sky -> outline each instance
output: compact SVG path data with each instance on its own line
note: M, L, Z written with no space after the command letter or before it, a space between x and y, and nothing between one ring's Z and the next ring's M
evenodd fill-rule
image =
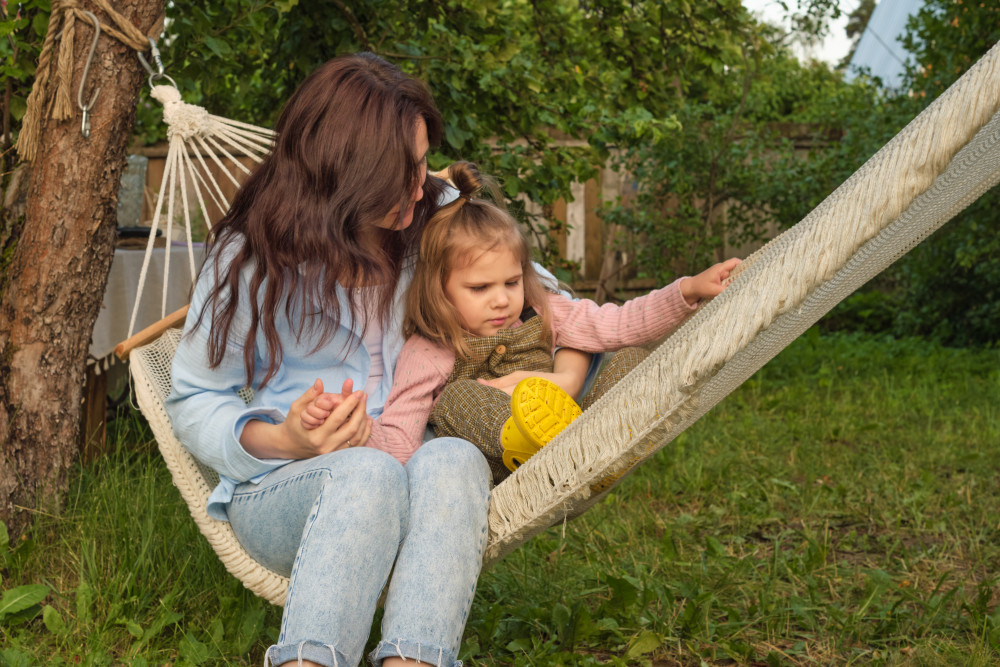
M847 21L847 15L860 4L860 0L841 0L840 5L842 13L841 17L830 25L829 34L822 44L815 47L805 47L797 44L793 49L802 60L813 57L835 66L848 52L850 48L850 42L845 33L845 28ZM752 12L762 17L765 22L788 26L784 19L784 12L777 0L742 0L742 5ZM792 8L797 4L795 0L786 0Z

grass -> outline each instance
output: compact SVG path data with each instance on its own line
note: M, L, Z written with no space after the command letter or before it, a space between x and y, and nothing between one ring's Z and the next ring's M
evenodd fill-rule
M467 665L650 665L654 667L737 665L840 665L935 666L1000 664L1000 480L997 461L1000 432L1000 350L948 350L920 341L846 335L823 337L810 331L575 522L548 530L481 577L461 653ZM0 664L261 665L263 650L277 634L280 611L253 597L225 572L191 522L139 419L128 415L116 421L116 451L78 475L61 517L39 516L30 539L0 550L4 595L0 605Z

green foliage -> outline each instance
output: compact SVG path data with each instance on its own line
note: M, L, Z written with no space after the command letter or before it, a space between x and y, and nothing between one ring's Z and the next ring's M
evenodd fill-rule
M1000 343L1000 212L1000 194L994 189L953 221L915 249L901 262L897 273L901 287L893 330L904 335L922 335L954 346L970 346Z
M90 469L77 472L62 516L40 515L32 531L13 548L6 548L0 538L0 647L0 664L165 665L260 664L263 647L275 635L280 610L253 596L227 574L191 520L137 412L120 416L111 423L111 452Z
M722 248L761 240L771 227L782 228L795 223L858 166L856 145L872 133L885 134L883 123L860 123L861 116L850 114L880 102L877 90L866 83L847 85L823 64L802 65L785 51L760 42L745 45L740 58L727 65L724 75L706 79L679 102L673 114L679 129L655 141L629 142L620 162L637 184L635 197L606 211L605 218L641 235L641 244L634 252L640 271L662 282L679 273L701 270L708 263L722 259ZM812 147L806 160L795 145L804 141ZM851 117L858 120L858 128L846 127Z
M884 290L862 288L840 303L817 324L823 332L843 331L879 333L891 330L898 309L890 296Z
M960 3L938 0L928 3L911 21L905 43L919 63L908 72L904 94L889 94L864 77L848 85L821 65L802 66L780 50L749 52L743 64L710 81L674 113L683 128L666 140L636 146L627 151L625 163L637 181L636 201L609 212L608 218L642 235L643 244L635 252L642 270L662 281L680 272L697 270L717 258L724 239L732 246L753 238L767 224L780 229L798 222L840 185L1000 38L1000 8L994 3ZM892 331L901 336L924 335L950 345L986 345L1000 341L1000 247L1000 193L994 189L902 260L866 291L879 290L836 310L825 327L831 331L857 325L862 330ZM767 133L778 122L808 123L815 135L807 155ZM727 209L724 216L712 206Z
M26 109L26 102L34 78L36 65L47 30L51 1L47 0L27 0L19 3L4 4L0 10L0 81L4 81L4 89L0 91L0 128L4 129L0 140L0 152L3 156L0 166L0 173L7 172L14 162L11 147L16 140L18 127Z
M311 69L336 53L370 49L430 84L446 121L444 143L430 161L438 168L457 158L472 159L499 176L508 198L529 198L551 219L551 204L568 195L571 182L589 179L611 158L636 178L635 197L623 207L607 201L606 218L638 233L641 243L633 252L641 273L662 280L719 258L724 239L732 246L798 222L1000 37L997 4L930 0L912 21L906 43L920 66L909 73L906 94L892 97L865 80L848 85L822 64L800 64L779 46L783 38L767 26L757 26L737 0L694 2L536 0L343 3L309 3L292 0L179 0L167 4L167 34L159 41L164 63L187 101L228 117L265 125L272 124L285 99ZM992 193L889 272L896 333L931 335L953 344L983 344L996 340L1000 270L996 263L997 194ZM49 0L20 2L20 16L0 16L0 60L11 95L2 110L15 135L47 24ZM819 35L839 9L833 0L784 3L807 33ZM159 108L142 92L136 132L147 143L164 138ZM807 124L813 134L806 158L787 135L787 123ZM515 205L536 236L544 240L551 232ZM561 267L554 244L543 244L542 262ZM14 158L6 151L4 172Z
M272 124L284 99L311 69L335 54L366 49L378 53L429 84L445 119L445 138L439 152L430 156L432 167L439 168L458 158L474 160L501 179L505 194L512 199L524 196L545 208L568 194L570 183L591 178L607 159L609 147L627 138L642 140L669 132L674 125L670 117L679 95L706 77L718 76L740 56L741 46L753 32L752 21L738 0L666 3L649 1L603 0L581 4L564 0L538 0L418 2L387 0L376 3L310 3L228 0L206 4L189 0L168 3L168 35L160 46L167 71L177 82L186 101L205 106L214 113L264 125ZM157 141L163 134L154 104L141 103L138 130L145 141ZM551 250L544 261L558 264Z
M899 336L923 335L949 345L990 345L1000 340L1000 245L1000 193L994 188L892 267L878 286L864 289L882 291L853 302L863 307L850 316L845 308L835 309L830 329L844 328L848 319L870 310L864 303L879 302L878 318L865 316L858 326L869 331L876 323ZM946 0L929 1L910 21L904 46L915 55L915 63L908 71L901 95L873 94L866 103L864 96L842 97L830 107L837 116L830 122L843 130L843 139L793 168L787 195L773 198L770 206L783 218L792 222L802 217L954 81L1000 39L1000 7L990 3L957 3Z
M994 188L901 261L899 269L899 310L894 330L901 335L926 335L950 345L982 345L1000 343L1000 222L1000 190ZM928 0L918 14L910 20L904 44L915 56L916 65L908 71L907 82L911 95L898 101L902 108L912 108L914 101L930 103L990 48L1000 41L1000 7L995 3L953 2L946 0Z
M764 168L765 152L771 145L760 132L747 131L738 111L718 109L715 105L688 103L676 115L681 127L656 142L635 144L625 155L626 167L638 185L634 199L604 212L607 221L622 225L641 235L643 242L635 257L642 274L667 283L676 273L696 270L716 260L716 252L726 241L741 242L760 239L759 175Z

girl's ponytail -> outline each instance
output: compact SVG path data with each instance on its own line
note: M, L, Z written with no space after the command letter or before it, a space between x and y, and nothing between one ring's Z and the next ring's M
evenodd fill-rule
M475 198L483 198L484 191L488 196L486 198L494 205L506 211L506 208L499 187L495 180L481 173L475 163L464 161L453 163L449 168L449 179L458 191L460 201L456 204L459 206Z

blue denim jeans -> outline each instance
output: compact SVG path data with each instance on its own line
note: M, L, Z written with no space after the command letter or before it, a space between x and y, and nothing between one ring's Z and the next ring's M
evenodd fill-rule
M377 665L391 655L447 667L460 665L457 656L486 546L490 471L484 458L472 444L456 438L438 438L422 445L404 467L390 455L372 448L356 447L289 464L269 474L260 484L239 484L227 512L240 542L255 559L277 572L291 576L278 644L269 648L265 661L275 665L303 659L332 667L355 667L360 661L380 595L392 571L382 625L382 640L369 657Z

